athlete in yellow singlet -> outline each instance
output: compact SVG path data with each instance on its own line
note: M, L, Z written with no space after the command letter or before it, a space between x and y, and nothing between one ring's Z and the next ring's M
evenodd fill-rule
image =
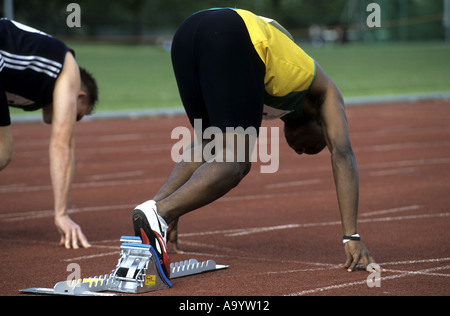
M366 266L379 268L357 233L357 218L359 199L359 184L358 171L350 140L343 98L338 88L317 63L295 44L288 32L273 20L257 16L249 11L234 9L212 9L194 14L181 25L174 38L172 50L172 60L181 98L187 114L194 127L194 120L201 120L203 129L213 127L222 131L224 141L228 136L227 128L260 128L263 118L281 118L285 124L285 136L288 143L298 154L317 154L327 147L330 152L342 224L347 261L341 266L349 271L354 271L359 260ZM165 183L153 199L140 205L133 213L134 232L160 250L159 256L164 265L169 263L166 245L167 239L174 243L174 251L179 251L177 244L177 229L178 217L215 201L237 186L250 170L251 162L248 156L244 162L236 159L232 162L205 161L193 162L182 161L176 165ZM216 139L203 139L203 148L220 142ZM223 142L223 152L227 152L226 141ZM247 140L246 150L253 145Z

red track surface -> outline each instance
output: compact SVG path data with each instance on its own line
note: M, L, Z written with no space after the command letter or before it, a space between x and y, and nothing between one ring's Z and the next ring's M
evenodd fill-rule
M274 174L260 174L258 163L239 187L220 200L202 209L187 215L180 220L180 245L187 255L171 255L172 262L194 258L201 260L214 259L217 263L230 265L230 269L174 280L174 288L146 295L212 295L216 296L249 295L255 296L316 295L448 295L450 291L450 104L443 102L419 103L354 107L348 109L352 140L360 172L360 203L359 232L376 259L388 271L382 274L381 287L369 288L365 282L369 274L364 271L349 273L337 267L345 261L339 216L328 151L314 157L298 156L288 148L284 140L280 141L280 170ZM189 125L184 117L129 120L92 121L79 124L76 132L77 146L76 172L70 205L72 218L79 223L93 245L92 249L66 250L58 246L59 236L53 223L52 198L48 166L48 144L49 128L40 124L14 125L13 130L16 144L14 161L0 176L0 295L19 295L18 290L31 287L52 287L57 282L65 280L71 272L65 271L69 263L78 263L81 267L82 278L110 273L119 258L120 235L133 235L130 214L134 206L151 198L173 167L169 150L177 141L169 137L174 127Z

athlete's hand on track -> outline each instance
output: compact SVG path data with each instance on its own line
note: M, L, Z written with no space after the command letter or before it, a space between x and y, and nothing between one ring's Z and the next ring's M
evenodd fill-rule
M357 265L361 260L364 265L365 269L369 272L373 270L380 272L385 272L385 270L380 267L375 261L370 252L361 241L350 241L345 244L345 251L347 258L346 263L340 265L341 268L347 269L348 272L352 272L356 270ZM370 269L367 268L370 267Z
M67 249L79 249L80 245L84 248L90 248L91 246L87 239L83 233L80 226L71 220L67 214L63 216L57 217L55 219L55 224L58 230L61 235L60 245L65 247Z

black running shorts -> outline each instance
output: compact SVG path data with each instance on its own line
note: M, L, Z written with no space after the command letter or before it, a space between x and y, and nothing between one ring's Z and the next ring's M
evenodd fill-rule
M219 127L224 133L227 127L234 128L241 127L245 129L249 127L254 127L258 130L261 125L263 112L265 89L264 85L265 67L253 45L245 24L241 17L234 10L210 10L196 13L185 21L180 27L175 35L172 48L172 60L180 94L184 107L192 125L195 119L201 119L203 130L209 127Z

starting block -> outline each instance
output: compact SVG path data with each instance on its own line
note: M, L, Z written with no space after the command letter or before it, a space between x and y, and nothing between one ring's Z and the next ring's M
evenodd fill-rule
M105 292L113 292L135 294L145 293L168 289L174 285L171 282L164 273L156 253L152 246L148 245L144 245L139 237L123 236L120 240L122 243L120 257L117 265L110 275L101 276L79 280L63 281L56 284L53 289L39 288L33 288L20 290L21 293L28 294L60 295L64 296L114 296L118 294L104 293ZM189 276L206 272L229 268L223 265L218 265L212 260L205 261L201 263L194 259L170 264L171 279Z

